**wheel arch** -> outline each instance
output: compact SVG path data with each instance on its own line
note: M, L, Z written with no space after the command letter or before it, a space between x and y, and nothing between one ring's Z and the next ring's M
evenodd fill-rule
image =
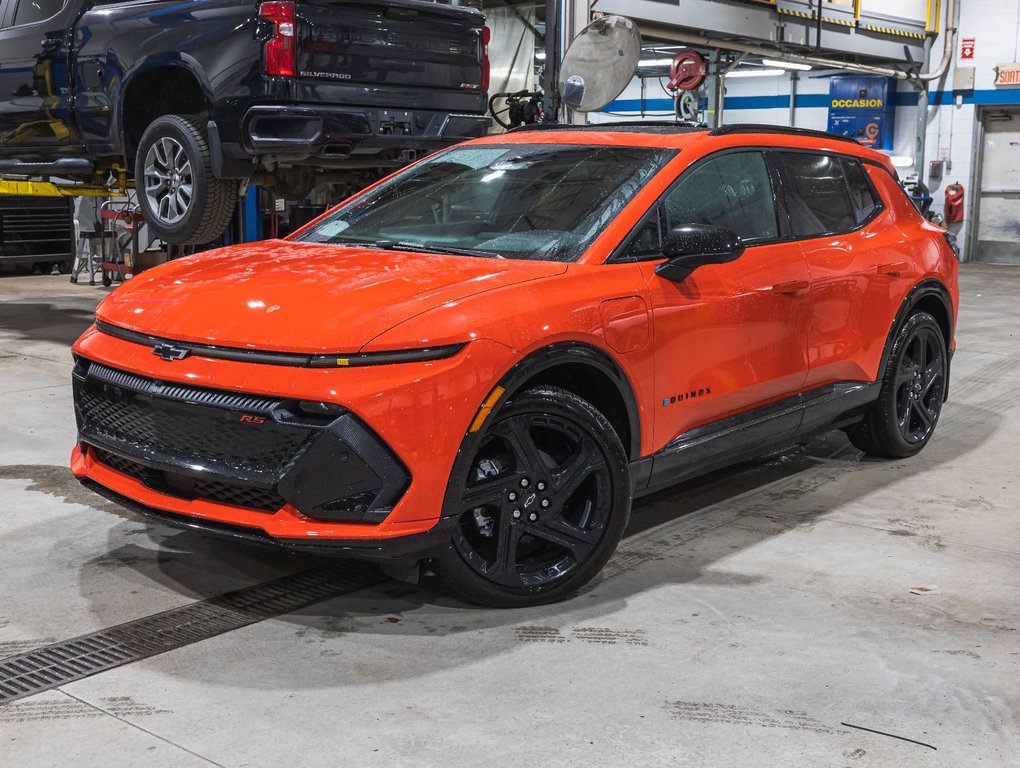
M631 384L619 363L607 353L595 346L580 342L561 342L534 351L518 362L505 374L497 386L506 390L493 405L493 410L515 393L531 387L545 384L562 387L585 399L600 411L613 426L631 461L640 458L641 433L640 414Z
M203 80L196 65L179 54L170 58L158 57L149 59L126 79L119 102L119 124L121 131L121 141L126 167L133 171L135 153L142 135L147 127L158 117L168 114L193 114L208 110L211 104L211 90Z
M932 315L939 325L944 337L947 355L947 368L951 352L952 342L955 330L953 318L953 305L949 289L938 279L930 278L919 283L907 294L895 316L887 337L878 372L878 380L882 379L888 365L894 340L905 322L916 310L925 311ZM948 398L949 385L948 374L944 396Z

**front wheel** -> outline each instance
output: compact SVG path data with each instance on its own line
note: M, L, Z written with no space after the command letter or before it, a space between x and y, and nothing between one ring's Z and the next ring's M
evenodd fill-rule
M903 458L919 453L930 440L940 416L944 399L948 367L946 343L940 327L932 315L925 312L917 312L909 317L895 337L888 364L882 380L879 397L865 417L849 434L852 443L865 453L888 458Z
M507 402L454 472L448 497L453 499L457 519L449 551L438 562L447 583L469 601L495 607L521 607L557 601L577 591L601 570L621 539L629 517L631 502L629 464L619 437L605 417L588 402L566 390L551 386L527 390Z
M164 115L153 121L143 134L136 153L135 180L141 211L153 234L170 244L205 244L220 237L228 225L235 211L239 185L237 181L216 178L213 171L205 125L202 117L190 116Z

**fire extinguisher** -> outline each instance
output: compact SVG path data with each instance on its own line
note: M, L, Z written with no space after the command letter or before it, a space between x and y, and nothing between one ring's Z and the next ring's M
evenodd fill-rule
M947 186L945 190L945 219L946 223L959 223L963 221L964 217L964 187L958 182Z

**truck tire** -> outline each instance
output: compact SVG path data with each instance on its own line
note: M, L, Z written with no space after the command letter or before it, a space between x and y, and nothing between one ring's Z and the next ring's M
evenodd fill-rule
M217 179L213 173L204 117L194 116L164 115L153 121L144 132L136 152L135 177L138 200L143 215L153 234L170 244L205 244L217 239L227 227L236 209L239 184L237 180Z

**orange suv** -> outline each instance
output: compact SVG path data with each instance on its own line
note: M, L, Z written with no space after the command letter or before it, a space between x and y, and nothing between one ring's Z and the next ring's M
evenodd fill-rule
M136 277L109 295L75 346L74 392L79 438L72 456L73 473L100 493L164 521L254 541L366 558L390 558L406 565L429 559L463 597L490 605L521 606L563 598L593 578L610 558L627 524L633 498L818 432L840 428L867 454L899 458L918 453L930 440L946 397L958 302L957 259L952 236L923 219L903 192L888 158L840 136L762 126L730 126L707 132L668 124L532 129L475 140L438 153L359 193L287 239L237 246L174 261Z

